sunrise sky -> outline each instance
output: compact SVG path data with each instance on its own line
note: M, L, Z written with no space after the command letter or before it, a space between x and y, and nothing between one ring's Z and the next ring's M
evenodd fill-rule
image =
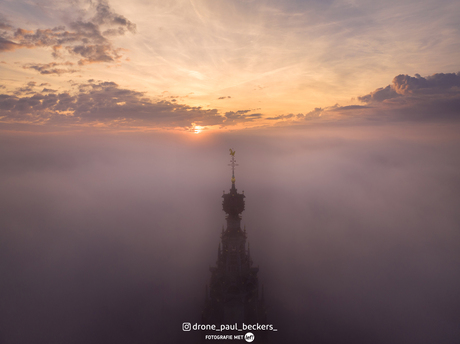
M355 0L335 1L264 0L258 1L211 1L205 0L135 1L60 1L56 0L26 1L5 0L0 3L0 120L4 129L20 129L19 123L35 124L29 130L41 130L45 127L68 128L96 127L137 130L155 129L216 130L279 125L292 125L357 118L378 119L391 117L401 109L424 109L423 117L451 117L453 109L457 115L460 92L460 24L460 4L454 1L417 0L376 2Z

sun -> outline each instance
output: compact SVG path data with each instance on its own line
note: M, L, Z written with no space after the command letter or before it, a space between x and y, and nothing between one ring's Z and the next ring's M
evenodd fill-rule
M197 125L193 127L193 131L195 134L199 134L205 127L199 126Z

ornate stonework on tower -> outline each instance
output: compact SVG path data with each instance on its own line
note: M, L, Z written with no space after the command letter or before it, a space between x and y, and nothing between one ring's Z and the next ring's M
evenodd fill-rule
M227 215L226 217L227 225L226 229L222 228L221 241L218 247L216 267L210 267L211 277L209 288L206 288L206 299L202 319L204 324L266 323L266 316L263 294L263 289L259 295L258 267L254 267L250 254L249 243L246 247L247 232L241 228L241 213L245 210L244 193L238 193L235 184L235 176L234 172L236 164L235 151L230 149L232 173L230 192L223 194L223 209Z

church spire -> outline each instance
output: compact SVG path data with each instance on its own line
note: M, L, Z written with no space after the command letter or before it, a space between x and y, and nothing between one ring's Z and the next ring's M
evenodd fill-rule
M234 150L230 149L231 160L229 165L232 169L232 185L230 190L222 195L223 200L222 207L226 214L226 228L222 227L221 241L218 246L216 266L210 267L211 277L209 290L206 294L208 298L203 314L203 323L226 324L235 323L257 323L266 322L265 309L259 296L259 284L257 274L260 268L252 266L249 243L246 245L247 234L245 226L241 226L242 214L245 209L245 195L237 190L235 184L235 171L236 163Z

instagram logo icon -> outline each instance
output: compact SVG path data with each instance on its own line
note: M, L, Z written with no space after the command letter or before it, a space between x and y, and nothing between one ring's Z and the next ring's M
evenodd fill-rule
M182 325L182 330L185 331L190 331L191 329L191 323L185 322Z

